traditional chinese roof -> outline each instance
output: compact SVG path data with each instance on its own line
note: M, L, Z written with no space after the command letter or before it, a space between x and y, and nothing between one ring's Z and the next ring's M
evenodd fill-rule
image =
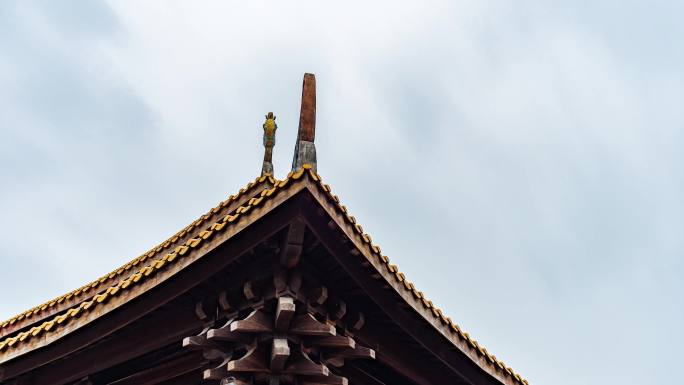
M267 175L258 178L156 247L108 274L71 292L28 310L0 324L0 365L24 354L56 342L73 331L86 326L145 293L191 264L216 247L242 231L251 223L302 190L307 190L357 247L366 264L375 269L374 277L383 280L400 295L403 300L482 369L503 383L527 385L527 381L480 345L428 299L391 263L338 198L310 165L304 164L302 168L292 172L283 180L278 181Z

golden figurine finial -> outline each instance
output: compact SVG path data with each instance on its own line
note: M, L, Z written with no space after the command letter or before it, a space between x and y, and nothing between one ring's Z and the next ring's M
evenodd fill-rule
M266 120L263 125L264 134L263 137L263 144L265 148L264 161L263 159L262 171L261 175L273 175L273 171L272 156L273 148L275 144L275 134L277 129L277 125L275 122L276 118L272 111L265 115Z

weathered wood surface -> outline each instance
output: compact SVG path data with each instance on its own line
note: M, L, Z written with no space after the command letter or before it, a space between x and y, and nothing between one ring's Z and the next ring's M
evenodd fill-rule
M272 342L271 350L270 363L270 370L277 372L284 370L286 360L290 357L290 349L288 345L288 341L283 338L274 338Z
M279 297L276 310L275 330L279 332L285 332L290 328L290 324L293 317L295 313L296 307L293 299L289 297Z
M295 218L288 228L284 241L281 253L280 262L285 268L290 269L298 264L301 256L303 245L305 226L302 220Z
M314 142L315 136L316 110L316 83L314 74L306 73L303 82L299 125L294 157L293 158L292 170L294 171L300 168L305 164L310 164L315 172L317 168L316 151Z
M298 140L314 142L315 136L316 112L316 80L314 74L306 73L303 80L301 105L300 110L300 116L298 132Z
M197 354L188 354L169 361L157 366L144 370L120 380L112 382L107 385L147 385L158 384L164 381L171 379L200 368L205 364L205 360Z
M330 296L327 288L316 283L304 285L304 279L299 267L300 257L283 259L287 247L293 244L297 245L297 255L302 251L306 227L300 218L294 218L284 232L280 255L273 255L272 265L263 265L258 274L244 277L244 283L232 280L234 286L241 288L239 296L230 297L231 307L240 317L226 321L216 320L221 326L204 330L198 335L184 338L184 348L203 349L205 357L225 358L220 364L204 370L203 379L226 381L230 378L251 379L254 384L262 385L267 384L290 385L295 383L328 384L346 383L346 379L332 374L328 365L338 368L342 367L347 359L374 359L374 350L357 345L351 335L339 335L338 331L345 333L362 325L358 320L364 318L358 308L348 312L348 304L337 296ZM228 299L225 289L216 295L223 300L207 301L215 304L218 315ZM195 306L205 311L196 311L198 318L205 318L209 312L203 303ZM224 350L223 354L217 354L216 350ZM349 313L349 325L346 319Z

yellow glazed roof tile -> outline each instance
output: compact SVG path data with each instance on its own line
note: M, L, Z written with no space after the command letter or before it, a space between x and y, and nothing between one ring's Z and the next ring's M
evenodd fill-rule
M105 303L110 297L128 289L136 284L144 278L151 276L163 268L166 262L173 262L178 256L182 256L188 253L190 249L198 246L214 232L208 232L204 231L205 238L196 238L192 239L188 242L188 246L184 245L178 246L171 252L152 261L137 272L115 285L108 288L101 293L96 295L89 301L82 302L64 313L56 316L51 319L31 328L27 331L20 332L16 336L8 337L0 341L0 356L6 351L11 348L15 348L19 342L23 342L53 329L55 323L60 324L64 324L76 318L85 311L89 311L100 304ZM245 206L240 206L242 214L250 208L258 205L262 203L262 199L248 201ZM302 173L291 176L291 179L301 179ZM232 215L234 222L241 214ZM24 316L23 312L17 319Z
M366 244L370 252L380 260L390 274L394 275L397 280L404 283L402 286L405 290L416 298L421 300L424 307L432 313L433 317L441 323L450 328L454 335L467 342L477 354L497 367L516 381L521 384L528 385L528 381L523 378L512 370L481 346L466 333L462 332L459 326L446 317L440 309L435 307L433 303L425 298L422 292L418 291L412 283L407 281L404 274L399 271L396 265L391 264L388 257L381 254L380 248L372 244L370 236L364 232L362 226L358 224L355 218L349 214L347 208L339 203L339 198L331 193L331 189L329 185L323 183L321 177L308 167L308 172L312 175L312 179L317 182L330 199L334 202L344 218L348 221ZM307 168L308 164L303 167Z
M0 323L0 337L4 329L9 327L20 321L26 321L55 306L61 304L65 301L82 297L89 293L109 280L120 277L133 268L139 265L179 240L184 235L192 229L196 228L205 222L211 215L205 214L193 222L171 237L152 249L115 270L89 283L61 296L34 307ZM210 210L210 213L214 213L240 198L254 187L264 182L268 182L272 185L278 182L268 174L257 178L241 189L239 194L235 195L230 195L229 198L221 202L215 207Z

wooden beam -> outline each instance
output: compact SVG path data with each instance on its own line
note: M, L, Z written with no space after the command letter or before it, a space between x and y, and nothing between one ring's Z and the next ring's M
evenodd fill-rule
M206 332L202 331L199 335L186 337L182 339L182 348L203 352L205 357L210 360L215 360L225 358L224 348L213 340L208 340Z
M360 345L356 345L354 349L345 349L333 354L333 355L338 356L345 358L373 359L377 358L374 350Z
M302 385L348 385L349 382L347 378L330 374L327 376L316 376L304 378L300 383Z
M328 298L328 292L327 288L323 286L318 287L313 289L308 293L308 300L312 303L319 306L323 304Z
M253 281L246 281L243 287L243 292L246 299L251 302L255 302L258 301L261 295L259 289Z
M204 381L211 380L220 380L225 378L229 375L227 367L228 362L230 361L230 357L227 358L218 365L214 367L203 370L202 374L202 378Z
M382 327L376 327L371 323L355 334L355 338L367 346L372 346L376 347L376 357L375 361L384 365L406 378L411 379L413 383L420 385L429 385L443 383L445 378L449 378L451 374L448 368L438 363L432 363L427 360L417 360L413 358L417 353L413 354L409 360L404 352L407 350L406 345L398 341L396 337L389 333Z
M344 317L347 311L347 306L345 302L341 300L337 300L331 307L331 310L330 315L332 320L339 320Z
M308 344L318 347L325 348L352 349L356 348L356 344L353 338L345 336L327 336L329 337L324 337L308 340Z
M224 290L219 293L218 299L218 303L221 309L226 312L230 311L232 308L227 296L227 294Z
M265 313L261 310L253 310L245 319L233 321L230 325L230 332L247 333L255 333L272 332L274 329L273 320Z
M204 309L203 303L199 300L196 304L195 309L195 313L199 319L203 321L207 321L209 320L209 316Z
M237 342L246 342L251 341L251 338L237 332L231 331L231 325L234 321L234 319L230 319L221 326L217 328L209 329L207 332L207 339L210 341Z
M313 336L333 336L337 334L334 326L322 323L315 319L311 314L306 313L295 317L289 331L293 334Z
M284 372L284 373L289 374L312 376L329 376L329 369L323 365L313 362L308 356L308 355L300 350L297 350L289 361Z
M202 381L201 372L197 371L193 371L173 378L165 381L160 382L159 385L179 385L200 384Z
M290 355L290 349L288 345L287 339L281 338L274 338L272 341L271 353L270 358L270 369L277 372L283 369L286 361Z
M289 290L293 293L298 294L300 289L302 285L302 277L301 272L297 269L292 269L289 271L288 278L288 286Z
M35 369L30 375L31 379L34 384L50 383L52 385L58 385L70 382L96 372L122 363L130 359L165 346L175 341L179 341L185 336L196 333L202 328L202 323L196 316L193 309L177 309L156 315L144 321L134 329L124 331L115 338L107 340L91 348L78 352L63 360Z
M284 332L288 330L292 319L295 313L295 304L293 299L289 297L279 297L276 308L275 321L275 330L279 332Z
M348 363L344 369L345 375L349 377L352 381L352 383L361 383L365 385L404 385L404 383L400 384L385 382L366 370L359 367L354 363ZM433 384L440 384L443 382L437 382ZM410 385L415 384L411 380Z
M255 342L249 348L246 353L242 358L228 362L227 367L228 372L264 372L269 371L265 361L265 355L261 346Z
M233 377L223 379L220 383L220 385L252 385L253 383L254 382L250 381Z
M278 295L286 290L288 285L287 270L281 267L277 266L274 269L273 281L273 285L275 290L275 294Z
M198 353L191 353L171 360L159 365L142 371L122 379L110 383L107 385L150 385L159 383L198 369L207 364L207 361Z
M349 327L354 331L359 330L365 325L365 317L363 313L359 312L355 312L347 316L346 321Z

